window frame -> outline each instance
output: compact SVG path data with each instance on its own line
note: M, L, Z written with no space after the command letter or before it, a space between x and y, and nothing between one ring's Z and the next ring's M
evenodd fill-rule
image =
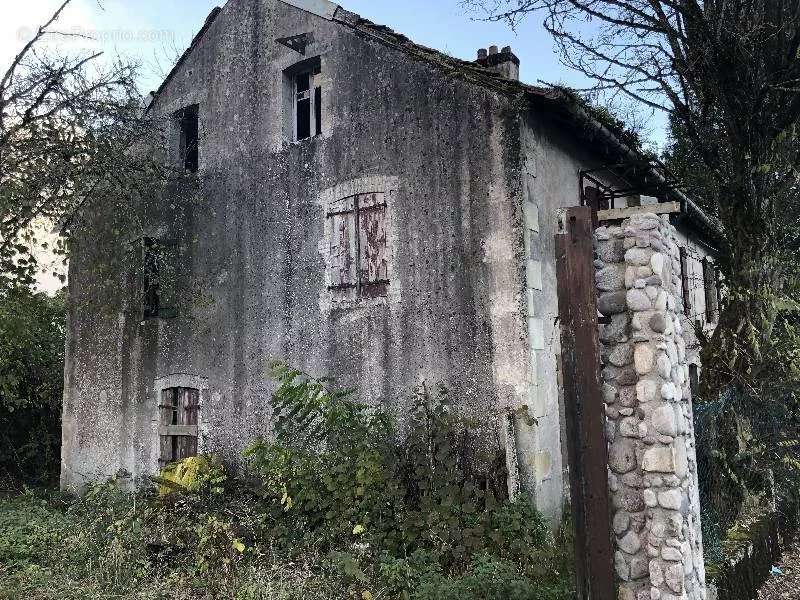
M702 262L703 272L703 280L705 304L705 312L706 322L710 324L714 324L718 322L719 308L719 287L718 272L716 266L709 257L705 257Z
M179 161L182 168L189 173L197 173L199 169L200 154L199 150L200 132L200 125L199 104L190 104L177 111L174 115L177 125L179 134L178 151ZM191 119L194 124L194 144L190 146L188 140L188 132L187 123Z
M160 240L153 237L144 237L140 239L141 247L141 303L143 320L160 318L164 319L177 317L178 243L175 239ZM173 270L171 282L172 294L172 302L165 302L169 292L162 289L163 265L170 263Z
M162 389L158 406L159 414L159 465L162 467L170 463L199 455L199 433L200 389L184 386L171 386Z
M692 292L689 285L689 272L688 274L689 261L688 252L685 246L680 246L679 251L681 274L682 297L683 303L683 312L686 317L691 317L692 306L690 293Z
M323 118L322 109L323 80L322 73L322 66L320 57L314 57L295 64L284 71L284 76L288 80L287 84L290 98L291 128L291 141L295 143L319 137L322 133L322 122ZM299 138L299 103L303 101L308 101L309 105L308 112L308 136ZM300 78L308 75L308 88L302 92L298 91ZM298 97L302 94L302 98Z

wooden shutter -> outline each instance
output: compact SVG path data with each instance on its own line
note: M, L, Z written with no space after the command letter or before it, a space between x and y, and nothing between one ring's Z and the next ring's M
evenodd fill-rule
M363 296L370 297L385 295L388 282L387 241L385 218L386 214L385 194L377 192L359 195L357 199L359 233L360 287Z
M704 290L706 306L706 321L713 324L717 319L718 304L717 291L717 283L714 264L706 257L703 261L703 274Z
M357 272L357 242L355 197L349 197L331 204L328 214L331 227L329 260L330 278L330 285L331 289L356 287L358 281Z
M684 313L687 317L691 317L691 305L689 279L688 266L688 257L686 247L680 247L681 284L682 288L683 309Z
M199 391L191 388L169 388L162 391L162 400L159 406L161 421L159 430L160 438L160 461L162 465L170 462L197 455Z

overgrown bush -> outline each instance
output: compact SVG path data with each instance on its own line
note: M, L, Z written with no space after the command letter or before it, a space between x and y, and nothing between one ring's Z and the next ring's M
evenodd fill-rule
M472 454L469 423L458 417L442 391L419 390L415 396L410 429L404 442L397 444L391 418L356 401L353 392L339 391L332 382L315 380L284 366L275 367L280 386L276 396L276 439L258 442L249 450L254 471L237 478L225 473L220 464L206 458L194 459L195 472L188 480L171 467L158 480L162 493L126 494L111 483L91 487L81 499L26 494L0 504L0 598L181 598L387 600L471 600L505 598L524 600L560 600L572 597L568 541L555 542L542 518L525 498L510 503L497 489L497 478L488 474L496 465Z
M0 289L0 489L21 482L40 485L53 483L57 479L60 459L61 415L63 376L65 310L63 295L51 297L22 287Z
M407 435L398 442L391 418L383 411L355 400L353 390L338 390L331 380L318 380L278 362L272 366L272 374L280 384L274 395L275 441L258 441L247 451L255 471L263 477L263 494L274 515L282 512L282 519L304 523L313 531L322 533L331 545L357 544L371 560L380 562L379 572L391 583L391 589L407 598L426 580L438 590L436 577L467 577L463 583L484 581L487 569L475 571L483 556L501 574L512 563L519 578L547 576L540 567L549 565L555 573L558 569L542 550L554 545L547 525L525 497L513 502L507 500L503 453L499 450L479 452L470 421L459 416L448 400L447 390L440 386L431 392L423 384L413 395Z

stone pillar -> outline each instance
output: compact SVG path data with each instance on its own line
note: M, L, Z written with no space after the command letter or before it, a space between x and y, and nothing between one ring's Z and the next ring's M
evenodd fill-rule
M647 213L625 220L621 226L600 226L596 231L596 275L599 311L612 321L600 327L603 391L607 417L606 430L609 447L609 478L616 545L615 560L620 600L702 600L706 598L694 435L685 343L680 320L679 252L673 229L667 218Z

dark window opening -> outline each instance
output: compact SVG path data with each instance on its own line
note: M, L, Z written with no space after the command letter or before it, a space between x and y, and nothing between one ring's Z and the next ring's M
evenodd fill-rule
M321 133L322 129L322 93L321 86L316 86L314 92L315 125L315 130L317 135Z
M199 391L192 388L175 387L163 390L159 406L160 416L159 434L160 438L160 461L161 465L198 455L198 425Z
M180 126L180 157L183 167L188 171L193 173L197 172L199 165L199 108L196 104L187 107L179 111L176 115Z
M327 216L331 221L330 260L330 289L339 291L345 296L350 295L356 298L372 298L385 296L389 285L388 270L386 223L386 207L384 194L380 192L353 195L337 202L330 208Z
M295 140L298 141L319 135L322 130L322 105L321 68L318 62L296 73L293 78Z
M144 318L169 318L177 316L176 300L177 258L177 243L170 241L161 241L145 237L142 241L142 298Z

